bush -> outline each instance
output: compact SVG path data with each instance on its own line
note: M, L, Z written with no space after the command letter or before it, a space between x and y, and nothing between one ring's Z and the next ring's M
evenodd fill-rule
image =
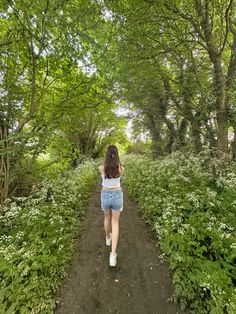
M136 142L129 145L126 150L126 154L136 154L150 156L151 158L151 154L150 145L149 143L140 142Z
M88 199L95 182L97 175L97 171L94 164L87 161L78 168L72 171L67 171L63 172L54 179L48 179L44 181L43 186L40 190L36 190L28 197L15 198L11 200L7 200L1 209L0 222L0 287L1 291L0 298L0 307L3 313L52 313L55 306L53 295L65 274L65 266L71 257L74 243L73 237L80 229L80 222L85 210Z
M212 158L205 152L196 157L192 154L187 155L180 152L176 152L167 157L153 161L149 158L132 155L123 158L125 169L124 178L130 195L139 201L139 210L145 220L151 224L153 230L157 233L162 251L161 258L167 258L173 271L173 280L175 288L172 300L181 302L182 308L189 308L192 313L228 313L232 314L236 312L236 295L235 291L236 279L235 263L236 259L235 219L236 205L236 177L235 164L231 164L227 161Z

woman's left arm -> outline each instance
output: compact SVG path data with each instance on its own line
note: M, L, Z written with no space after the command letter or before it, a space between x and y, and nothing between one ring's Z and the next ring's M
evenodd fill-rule
M103 165L101 165L98 167L100 174L103 174Z

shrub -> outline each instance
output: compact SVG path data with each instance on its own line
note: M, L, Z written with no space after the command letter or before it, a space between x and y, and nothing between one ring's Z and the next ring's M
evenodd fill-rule
M235 265L236 259L235 219L236 205L236 176L235 165L228 162L210 157L206 151L198 156L176 152L167 157L154 160L144 157L134 155L126 156L123 160L125 167L124 180L127 186L129 194L139 202L139 210L146 221L150 223L153 230L157 233L162 251L161 258L167 258L173 271L173 280L175 288L172 300L181 302L182 308L189 308L192 313L228 313L232 314L236 312L236 295L235 291L236 277Z
M97 176L97 172L94 164L87 161L78 168L72 171L65 171L53 179L45 179L40 190L36 190L28 197L15 198L11 200L7 200L1 208L0 223L0 286L1 290L0 299L0 307L3 313L52 313L55 306L53 295L65 274L65 266L71 257L74 243L73 237L80 229L80 223L85 210L88 199L95 182Z

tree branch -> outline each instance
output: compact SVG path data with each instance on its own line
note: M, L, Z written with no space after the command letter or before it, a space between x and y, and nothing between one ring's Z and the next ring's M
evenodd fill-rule
M224 40L222 47L220 49L221 53L222 53L225 47L227 40L229 29L229 12L232 6L233 2L233 0L230 0L230 2L227 8L225 13L226 29Z

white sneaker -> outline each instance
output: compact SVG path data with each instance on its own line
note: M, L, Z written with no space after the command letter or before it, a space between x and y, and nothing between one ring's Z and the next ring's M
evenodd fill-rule
M110 266L116 266L117 262L117 252L115 256L110 252L109 262Z
M112 234L110 232L110 236L109 240L106 236L106 245L109 246L111 245L112 238Z

